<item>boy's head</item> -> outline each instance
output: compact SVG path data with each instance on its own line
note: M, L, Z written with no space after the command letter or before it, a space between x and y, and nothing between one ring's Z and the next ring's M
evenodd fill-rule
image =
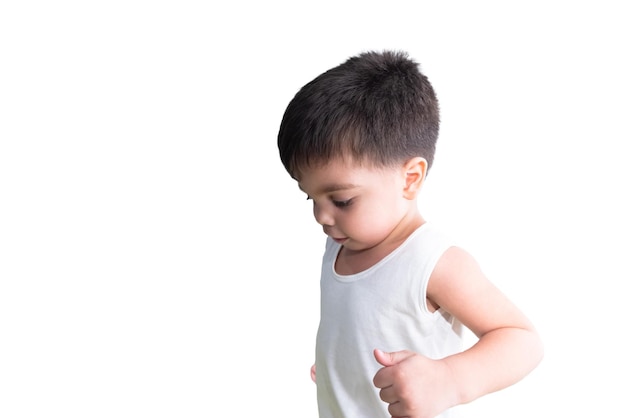
M310 166L322 165L337 157L347 158L365 164L382 167L401 164L414 157L423 157L430 168L433 161L439 127L439 109L436 95L428 79L419 70L419 65L402 52L384 51L380 52L366 52L352 58L320 75L303 87L290 102L283 117L278 136L278 146L282 162L292 177L297 178L300 171Z

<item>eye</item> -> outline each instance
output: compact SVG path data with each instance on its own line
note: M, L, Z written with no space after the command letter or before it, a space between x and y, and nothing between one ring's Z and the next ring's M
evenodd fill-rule
M352 201L352 199L348 199L350 200L340 201L333 200L333 203L336 207L341 208L345 208L351 205Z

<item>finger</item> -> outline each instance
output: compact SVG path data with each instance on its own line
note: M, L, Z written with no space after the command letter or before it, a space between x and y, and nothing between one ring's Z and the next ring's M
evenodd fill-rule
M379 395L380 399L386 403L390 404L394 403L398 401L398 399L393 389L393 386L390 386L383 388L379 391Z
M377 362L382 365L386 367L392 366L397 364L414 355L411 351L405 350L394 352L386 352L379 349L374 349L374 356Z
M389 404L388 411L391 416L391 418L408 418L416 416L408 413L410 412L406 410L405 409L403 405L402 402L394 402L396 403Z

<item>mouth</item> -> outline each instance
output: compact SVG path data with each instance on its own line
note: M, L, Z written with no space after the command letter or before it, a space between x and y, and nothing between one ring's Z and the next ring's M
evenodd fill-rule
M333 240L334 241L339 244L343 244L347 239L348 238L337 238L331 237Z

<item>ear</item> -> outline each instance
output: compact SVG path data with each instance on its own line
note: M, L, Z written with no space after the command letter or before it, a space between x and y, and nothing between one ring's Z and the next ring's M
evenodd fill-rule
M403 166L404 185L403 196L407 199L411 200L415 199L422 186L426 176L428 165L427 161L421 157L414 157L406 162Z

